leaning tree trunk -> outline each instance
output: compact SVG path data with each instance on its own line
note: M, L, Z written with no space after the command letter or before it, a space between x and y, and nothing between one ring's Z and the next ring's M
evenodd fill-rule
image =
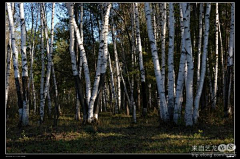
M231 78L230 78L233 67L233 58L234 50L233 52L234 42L234 5L236 4L232 3L231 4L231 22L230 29L229 46L228 50L227 69L226 76L225 76L226 78L224 83L225 85L224 107L224 115L227 116L230 114L230 107L228 105L229 102L228 101L229 99L227 98L231 95L228 94L230 93L229 88L231 83L230 82Z
M164 84L163 81L161 72L160 67L158 55L157 50L157 46L156 48L154 37L153 30L151 22L151 15L149 7L149 3L144 3L145 9L145 13L147 24L148 36L150 41L151 47L152 57L154 66L154 70L156 78L157 85L159 94L160 94L160 103L161 101L160 108L160 113L162 113L163 120L166 121L169 119L167 107L166 101L164 88L163 85Z
M99 48L99 52L97 66L96 74L93 88L92 93L89 104L88 111L88 121L90 124L93 120L93 112L95 113L94 117L97 121L98 117L98 106L97 108L96 106L94 110L94 105L95 100L99 94L100 87L100 79L104 80L105 71L106 73L107 59L107 36L105 36L108 32L108 23L111 4L107 4L105 11L104 18L102 25L101 33L100 38L101 40Z
M221 89L222 91L223 99L222 97L223 101L224 104L225 85L224 82L225 74L224 57L223 58L224 54L223 46L221 32L220 25L220 21L218 26L219 28L219 37L221 48L220 54L221 58L220 56L221 64L222 77L221 81L222 81L223 88Z
M202 58L202 63L200 79L199 84L197 91L197 93L194 102L194 110L193 115L194 123L197 123L199 115L199 103L202 92L203 85L204 83L206 68L207 53L208 49L208 44L209 28L209 22L210 16L211 4L209 3L208 2L206 8L205 21L205 25L204 40L204 44Z
M108 4L107 3L103 5L104 7L105 12L104 17L104 28L103 37L104 41L103 50L103 55L101 59L102 61L101 71L100 76L100 80L99 84L98 91L97 99L102 96L103 87L104 83L106 77L105 77L107 65L108 51L108 30L109 18L110 12L111 4L112 3ZM98 119L99 102L96 99L95 103L94 116L95 121L99 120Z
M23 97L23 103L22 122L23 126L25 126L29 124L29 107L28 90L28 70L27 60L26 47L26 30L25 23L24 12L24 8L23 3L20 3L20 14L21 32L21 48L22 66L22 79Z
M82 62L84 70L84 74L86 83L86 101L87 105L83 105L83 119L84 121L87 120L87 112L88 104L90 100L91 94L91 86L89 70L88 66L88 62L86 57L86 53L84 48L82 38L81 38L79 30L76 22L74 18L73 21L74 29L76 33L77 41L80 51L80 58Z
M68 9L69 17L69 23L70 39L70 47L69 47L71 59L72 69L75 82L75 88L77 93L80 100L80 103L83 107L84 103L83 92L82 87L80 81L79 74L76 63L76 56L74 50L74 25L73 10L74 4L72 3L66 3L67 9ZM84 120L83 122L85 122Z
M9 3L7 3L7 7L9 22L10 31L11 35L12 53L13 64L14 72L15 83L17 92L18 103L19 111L19 124L17 125L21 126L22 124L22 115L23 103L22 98L21 89L19 81L20 75L19 76L18 59L18 51L15 39L15 31L13 19L13 16L11 8L11 4Z
M192 53L192 49L190 35L190 4L188 3L182 3L183 14L184 24L184 29L185 45L184 49L185 49L187 56L187 73L186 92L186 101L185 114L185 118L186 126L190 125L190 126L194 123L192 122L193 106L193 64Z
M181 116L181 100L183 92L184 79L185 71L185 67L186 53L184 48L185 46L184 29L183 20L183 16L181 4L179 4L180 13L180 17L181 35L181 54L179 68L177 83L176 92L176 97L175 101L174 110L173 119L176 124L178 124Z
M136 31L137 45L137 49L139 56L139 62L141 77L142 96L143 106L143 113L142 111L143 116L146 116L147 114L147 101L145 83L146 83L145 80L145 71L143 63L142 47L141 42L140 31L139 18L138 7L138 3L135 3L135 10L136 20L135 18L136 26ZM154 41L157 39L153 38L155 39Z
M174 11L173 4L171 3L169 3L169 44L168 61L168 111L170 120L174 119L173 118L174 102L175 95L174 92L175 92L174 83L174 61L173 57L174 51L174 38L175 34L174 27L175 22L174 17Z
M217 86L218 70L218 30L219 26L218 28L219 22L218 23L219 19L218 6L218 3L216 3L216 20L215 29L216 33L215 40L216 46L215 44L216 50L216 62L215 71L215 75L213 89L213 98L214 96L212 107L214 110L216 106L217 97L216 99L217 90Z

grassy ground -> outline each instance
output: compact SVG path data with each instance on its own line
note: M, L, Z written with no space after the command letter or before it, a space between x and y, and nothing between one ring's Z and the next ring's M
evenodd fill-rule
M192 146L210 145L209 146L224 144L234 143L234 125L232 117L227 118L223 118L217 113L212 113L207 110L205 112L201 112L201 117L198 124L192 127L188 127L184 126L184 123L179 126L172 123L165 123L159 120L157 113L149 113L146 119L137 116L137 123L135 124L131 123L132 118L123 114L113 115L109 112L101 112L99 115L99 123L97 126L89 125L81 125L81 121L75 121L72 114L64 114L60 117L57 129L51 126L54 121L47 119L43 125L39 126L37 122L38 117L31 116L30 121L30 126L19 129L17 126L17 119L8 120L6 130L6 152L9 153L190 153L192 150Z

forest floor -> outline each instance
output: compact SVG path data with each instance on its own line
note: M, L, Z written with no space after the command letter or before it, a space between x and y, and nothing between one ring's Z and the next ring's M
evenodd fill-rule
M234 143L234 121L233 117L224 118L217 113L206 110L201 112L201 118L199 119L199 123L191 127L186 127L183 122L180 126L170 122L166 123L162 121L159 121L159 117L156 112L149 113L147 117L144 118L137 115L137 124L132 124L132 117L121 114L114 115L110 112L99 112L99 125L82 125L80 121L76 121L73 114L62 114L59 119L58 126L52 128L53 120L47 119L45 121L41 126L37 124L38 116L30 116L30 126L20 129L17 127L18 119L16 118L8 120L6 124L6 154L19 153L32 153L36 154L41 153L78 153L82 154L103 153L114 153L118 154L125 153L138 153L136 154L148 153L152 154L159 153L170 153L213 152L219 152L216 147L221 144L225 144Z

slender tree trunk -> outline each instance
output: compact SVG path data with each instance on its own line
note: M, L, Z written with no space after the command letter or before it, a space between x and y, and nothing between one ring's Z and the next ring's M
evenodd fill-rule
M162 113L163 120L165 121L169 119L167 107L165 95L165 92L163 88L163 83L162 74L160 70L159 60L157 50L157 48L155 44L154 39L153 29L151 23L151 16L149 7L149 3L144 3L145 9L145 13L147 24L148 36L150 41L151 47L152 57L154 66L154 70L156 78L157 83L158 91L160 95L160 103L161 101L160 108L160 113Z
M40 25L41 29L41 59L42 65L41 76L40 91L40 101L42 101L44 97L44 84L45 72L45 68L44 53L44 33L43 18L43 11L41 7L41 4L40 6L40 10L41 18L40 16L41 22L41 27ZM44 114L44 106L42 105L40 105L40 115L42 111L42 119Z
M213 98L214 96L212 107L214 109L216 108L216 104L217 98L216 99L217 91L217 86L218 70L218 34L219 30L218 32L219 18L218 7L218 3L216 3L216 22L215 26L216 36L215 43L216 41L216 47L215 45L216 49L216 59L215 74L214 82L213 91Z
M208 43L209 29L209 22L210 16L211 4L209 3L208 2L206 8L205 21L205 25L204 40L204 44L202 58L202 63L200 79L199 83L199 87L198 87L196 96L194 102L194 110L193 115L194 123L197 123L199 115L199 103L202 92L203 85L204 83L206 68L206 63L208 47Z
M115 62L116 66L117 80L117 97L118 111L114 110L116 111L117 114L119 110L120 110L121 104L121 81L120 76L119 65L119 61L118 56L116 43L115 30L114 24L114 20L112 17L112 34L113 46L114 50Z
M36 102L36 95L34 83L33 72L33 66L34 58L35 48L35 44L36 32L38 24L38 11L37 13L36 24L35 29L33 34L33 16L34 18L33 11L33 3L32 5L32 22L31 35L33 35L34 34L30 48L30 76L28 86L28 87L30 91L30 86L32 83L32 90L33 98L34 106L33 113L36 114L37 105Z
M227 65L227 71L225 76L226 78L224 83L225 85L225 94L224 99L225 97L224 104L224 115L226 116L230 115L231 110L228 104L229 104L230 97L231 83L231 74L233 67L233 61L234 49L233 51L234 45L234 13L234 3L231 3L231 22L230 29L229 46L228 50Z
M43 4L41 4L43 12L43 21L45 34L46 44L47 42L46 47L47 54L48 59L47 68L46 79L44 91L43 98L40 102L40 123L43 122L44 113L44 109L45 101L49 88L50 78L51 73L52 59L52 53L50 51L48 36L47 22L46 19L45 14L45 10L43 6Z
M136 39L135 41L136 36L135 23L137 23L133 20L135 19L136 21L135 17L135 13L136 13L134 5L134 2L132 5L131 21L132 37L131 41L132 43L131 59L132 70L135 69L135 63L136 47ZM132 74L131 77L130 91L131 93L131 105L133 105L134 99L134 74ZM134 109L132 109L132 111L137 111Z
M225 73L225 69L224 65L225 61L224 63L224 56L223 58L224 54L223 46L221 32L220 25L220 21L218 26L219 28L219 37L221 48L221 52L220 50L221 53L220 54L221 58L220 56L221 64L222 78L222 86L223 84L222 92L223 98L222 98L224 101L225 87L224 81Z
M173 118L174 102L175 95L174 92L175 92L174 83L174 61L173 57L174 51L174 39L175 33L174 26L175 22L174 17L174 11L173 4L171 3L169 3L169 44L168 61L168 111L170 120L174 119Z
M212 92L213 92L212 85L212 79L210 70L209 65L209 59L207 56L207 76L209 83L208 81L209 85L209 102L213 102L212 101L214 98Z
M176 92L176 97L175 101L174 110L173 119L175 123L178 123L180 119L181 115L181 106L183 90L184 83L185 67L186 53L184 48L185 48L184 28L183 21L183 16L181 4L179 4L180 12L180 16L181 34L181 54L179 68L177 83Z
M141 42L140 31L139 20L138 7L138 3L135 3L135 7L136 23L136 31L137 45L137 49L139 56L139 64L141 76L141 80L142 94L143 110L142 115L145 116L147 115L147 101L145 83L146 83L145 80L145 71L143 63L142 47Z
M89 104L88 115L88 122L91 123L93 119L93 117L97 120L98 120L98 107L95 107L95 110L94 107L94 103L99 91L102 88L100 87L99 89L100 83L100 79L104 80L105 71L106 73L107 59L107 39L108 27L107 29L108 24L109 16L111 5L112 4L107 4L104 16L104 23L102 23L102 28L100 37L101 41L99 49L99 54L98 58L96 74L94 84L92 93ZM93 111L95 115L93 116Z
M20 3L20 14L21 32L21 48L22 66L22 78L23 96L23 103L22 122L23 126L25 126L29 124L29 107L28 90L27 84L28 82L28 67L27 63L26 46L26 30L25 23L24 12L24 8L23 3Z
M131 105L131 101L128 94L126 84L122 74L122 71L120 70L121 73L120 73L122 80L124 88L124 91L127 98L128 104ZM136 124L136 106L134 100L132 103L132 106L131 106L133 110L133 114L132 115L134 124L135 122Z
M74 76L76 92L78 93L78 96L80 100L80 103L82 106L85 104L83 96L83 93L82 88L78 71L76 63L76 58L74 50L74 23L73 12L73 8L74 4L72 3L66 3L68 10L68 11L70 18L69 24L70 36L70 48L69 46L70 51L72 67L73 75ZM84 118L83 116L83 122L85 122ZM83 107L83 111L84 111L84 107Z
M192 119L193 109L193 65L192 52L192 48L190 36L190 4L188 3L182 3L183 14L184 24L184 28L185 46L184 50L185 49L187 56L187 73L186 92L186 101L185 114L185 118L186 126L190 125L190 127L193 123Z
M109 63L110 73L111 88L112 92L112 98L113 96L112 101L113 102L115 106L114 109L114 114L117 114L118 112L117 97L115 91L114 83L113 74L111 61L110 54L108 54Z
M201 59L201 55L202 39L202 21L204 14L203 3L200 3L199 19L199 29L198 44L198 54L197 52L198 57L197 70L197 87L199 86L200 74L200 70L201 64L200 66Z
M163 89L165 93L165 42L166 26L166 20L167 20L166 5L168 4L164 3L163 2L162 7L160 7L162 11L161 14L162 12L161 18L162 16L161 27L161 40L162 38L161 43L161 66L162 66L161 70L163 85Z
M11 33L9 33L9 41L7 47L7 66L6 75L6 79L5 94L5 108L7 108L8 95L9 91L9 80L11 73L10 74L11 66L12 52L11 37Z
M78 44L80 51L80 61L82 58L83 69L84 67L84 73L86 84L86 99L87 105L82 107L84 107L84 110L87 109L89 101L90 101L91 93L91 86L89 70L88 66L88 62L86 56L85 50L83 44L83 42L80 35L78 27L76 23L75 19L73 19L74 31L75 29ZM86 120L85 116L86 117L87 116L86 111L83 111L84 115L84 120Z
M51 101L50 90L50 86L49 84L48 93L47 91L48 105L48 116L51 120L51 112L52 106Z

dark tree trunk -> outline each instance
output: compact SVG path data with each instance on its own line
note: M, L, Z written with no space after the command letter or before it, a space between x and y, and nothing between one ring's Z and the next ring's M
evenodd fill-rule
M17 91L18 105L19 109L23 109L23 103L21 89L19 81L19 78L15 78L16 91ZM21 127L22 123L22 116L19 116L19 121L18 126Z
M143 109L142 114L144 118L147 114L147 102L146 91L145 82L141 82L142 92L142 101Z
M78 75L74 76L75 81L75 85L76 91L77 91L81 106L82 106L83 110L83 122L84 124L87 119L87 105L85 101L84 103L84 96L82 88L82 83L81 85L80 79Z

